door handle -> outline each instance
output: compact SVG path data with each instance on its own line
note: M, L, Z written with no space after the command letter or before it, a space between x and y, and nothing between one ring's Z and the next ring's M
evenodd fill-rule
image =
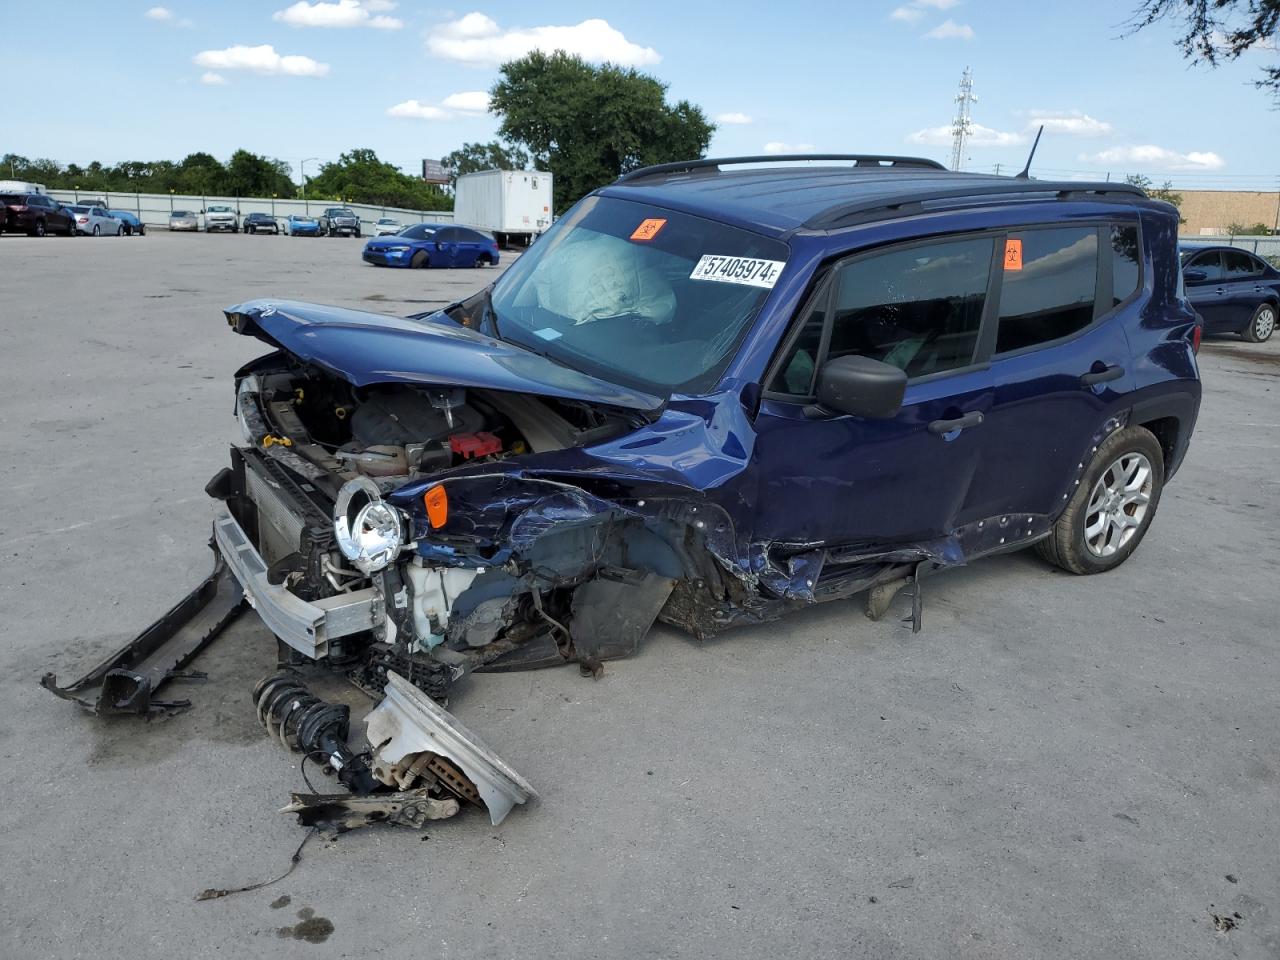
M971 411L958 418L952 419L942 419L933 421L928 424L928 432L935 434L945 434L954 431L977 426L983 423L984 415L978 411Z
M1082 386L1089 387L1121 378L1124 374L1124 369L1118 365L1113 364L1100 371L1083 374L1079 379Z
M1214 292L1218 295L1226 295L1226 290L1222 287L1217 287Z

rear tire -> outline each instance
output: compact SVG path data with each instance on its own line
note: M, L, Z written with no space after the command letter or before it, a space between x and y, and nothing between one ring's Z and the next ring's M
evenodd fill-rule
M94 225L92 229L92 235L96 237L100 236L101 232L99 225Z
M1247 327L1241 331L1242 338L1247 342L1256 343L1264 342L1270 338L1275 329L1277 320L1277 309L1275 305L1265 302L1257 307Z
M32 229L31 235L37 237L44 237L46 234L46 225L44 220L37 220Z
M1164 461L1162 447L1151 432L1139 426L1117 430L1100 444L1080 479L1066 507L1048 537L1036 544L1036 551L1048 562L1075 574L1088 575L1109 571L1124 562L1138 547L1154 518L1161 496L1164 479Z
M423 251L417 251L410 260L410 268L427 268L430 264L428 255Z

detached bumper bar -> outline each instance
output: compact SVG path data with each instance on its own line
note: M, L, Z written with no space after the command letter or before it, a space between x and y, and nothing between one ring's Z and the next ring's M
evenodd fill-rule
M293 648L315 659L325 656L329 640L373 628L375 621L375 593L371 588L307 603L267 579L267 564L225 504L216 503L211 546L215 554L215 568L201 584L142 633L74 683L59 687L54 673L44 674L40 685L63 699L74 701L100 715L174 712L191 706L189 699L155 700L155 693L170 680L203 679L203 674L183 672L183 668L216 638L248 602L274 634Z
M59 687L54 673L44 674L40 685L57 696L76 702L100 715L119 714L145 715L182 710L192 705L188 699L162 700L152 698L164 684L173 679L203 679L203 674L183 672L183 668L231 622L243 607L243 592L215 547L215 569L198 587L133 640L80 679L64 687Z
M272 633L289 646L315 660L327 655L329 640L371 629L375 624L375 591L371 588L313 601L306 601L292 594L282 585L269 583L266 563L243 529L223 503L215 504L213 530L216 548L243 590L246 599Z

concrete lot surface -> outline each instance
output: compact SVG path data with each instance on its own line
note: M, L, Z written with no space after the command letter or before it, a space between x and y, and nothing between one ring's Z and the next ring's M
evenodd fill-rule
M1206 399L1191 452L1136 557L1111 575L1083 579L1052 570L1024 552L929 580L922 634L903 626L904 598L882 623L867 621L858 602L832 604L702 644L664 627L595 683L572 669L473 677L459 687L450 708L539 789L543 799L494 828L475 810L426 830L375 828L309 845L292 877L257 892L193 903L202 888L238 886L282 872L303 831L277 810L302 783L296 758L267 739L249 710L250 687L274 665L274 643L252 614L242 617L196 664L211 680L186 689L195 709L165 722L98 721L36 686L47 669L69 681L166 610L209 571L209 504L202 490L235 436L230 374L264 347L229 333L220 308L254 296L292 297L400 314L423 310L477 289L494 271L390 271L361 264L358 240L156 234L132 239L0 238L0 480L3 491L0 680L0 957L423 957L1046 958L1280 958L1280 537L1280 338L1263 346L1215 340L1201 352Z

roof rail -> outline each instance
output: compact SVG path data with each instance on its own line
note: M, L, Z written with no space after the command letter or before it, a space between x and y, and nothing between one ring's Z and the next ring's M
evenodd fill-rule
M856 166L869 167L915 168L945 170L943 165L931 159L915 157L866 154L833 154L807 154L765 155L719 158L705 158L646 166L621 175L616 182L621 183L657 175L689 172L713 168L718 173L722 165L736 165L762 163L782 163L816 161L840 161L853 162Z
M1054 200L1115 199L1116 195L1144 198L1148 195L1138 186L1120 183L1065 182L1039 181L1031 179L989 177L977 183L926 191L916 190L899 194L874 196L835 206L812 217L802 225L809 229L830 229L875 219L886 210L904 214L925 212L928 204L937 201L995 198L1015 198L1019 195L1048 195Z

